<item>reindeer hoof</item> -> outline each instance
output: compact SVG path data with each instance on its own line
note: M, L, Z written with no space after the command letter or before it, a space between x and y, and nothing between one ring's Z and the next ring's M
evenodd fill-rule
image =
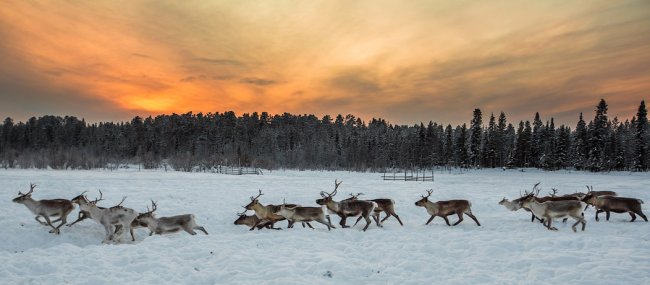
M555 227L551 227L550 230L556 231L559 230Z

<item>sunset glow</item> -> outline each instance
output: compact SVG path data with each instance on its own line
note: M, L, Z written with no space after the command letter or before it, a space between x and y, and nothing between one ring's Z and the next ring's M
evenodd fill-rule
M381 117L396 123L412 124L430 120L455 124L469 121L473 108L481 108L485 114L505 111L511 121L531 119L536 110L545 118L555 117L560 122L574 124L580 111L590 115L601 97L608 101L611 117L631 118L641 100L650 98L650 2L646 1L503 1L499 2L439 1L140 1L3 1L0 17L0 116L21 119L47 114L80 116L92 121L127 120L136 115L144 116L168 113L235 111L239 114L264 111L272 113L354 114L363 118Z

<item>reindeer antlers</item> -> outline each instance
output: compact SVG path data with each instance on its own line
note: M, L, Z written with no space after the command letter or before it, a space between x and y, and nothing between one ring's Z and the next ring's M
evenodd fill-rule
M422 195L422 198L426 198L430 197L433 191L433 189L429 189L431 190L426 190L428 195L425 197L426 196Z
M589 187L591 186L586 185L586 186L588 190L587 194L591 193L593 190L593 186Z
M263 195L261 190L260 188L259 193L256 197L252 197L252 196L250 197L251 201L253 201L257 199L258 198Z
M349 195L353 198L357 199L359 197L357 196L364 195L364 193L357 193L356 195L352 193L349 193Z
M152 206L152 207L151 211L147 205L147 213L154 213L152 212L156 211L157 207L157 205L155 201L151 200Z
M89 202L95 204L100 201L105 199L101 198L103 197L103 194L101 190L99 190L100 196L99 198L94 200L95 201Z
M558 190L554 188L552 188L552 192L549 192L549 195L553 197L555 197L557 193Z
M120 203L113 207L120 207L123 202L124 202L127 197L125 196L124 196Z
M335 188L333 192L329 193L325 192L326 191L321 191L320 195L324 198L330 197L328 198L330 198L336 195L337 194L337 190L340 185L342 182L343 181L339 182L336 179L335 182Z
M19 195L26 196L31 194L34 190L34 188L38 185L36 185L32 183L30 183L30 190L29 192L24 194L19 191L18 194Z

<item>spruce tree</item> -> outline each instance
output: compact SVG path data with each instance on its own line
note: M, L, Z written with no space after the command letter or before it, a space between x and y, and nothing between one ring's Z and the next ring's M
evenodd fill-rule
M644 101L641 101L638 110L636 117L636 124L634 125L635 131L635 142L634 165L633 167L635 171L648 171L648 125L647 110Z
M605 170L606 166L606 159L607 155L605 150L609 132L608 129L607 104L603 98L596 107L596 114L592 123L589 134L589 159L588 166L589 170L595 172Z
M472 167L479 167L481 154L480 152L482 143L482 114L480 109L475 109L473 113L473 118L471 122L470 138L470 142L469 157Z

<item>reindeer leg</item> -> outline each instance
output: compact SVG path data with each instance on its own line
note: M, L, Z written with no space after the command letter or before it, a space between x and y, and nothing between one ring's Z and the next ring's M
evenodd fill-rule
M445 221L448 226L451 226L451 224L450 224L448 219L444 214L442 217Z
M552 220L552 218L550 217L545 217L545 221L546 219L548 223L548 227L546 227L550 230L558 231L557 230L557 228L551 226Z
M325 225L327 226L329 232L331 230L330 226L324 218L320 219L316 219L315 221Z
M479 222L475 216L471 213L464 213L466 214L472 219L475 221L478 226L481 226Z
M647 222L648 222L648 220L645 214L639 209L638 211L635 211L636 214L640 216Z
M261 223L262 219L258 219L260 220L257 220L253 226L249 229L249 231L253 231L257 225Z
M435 215L431 215L431 216L425 224L426 225L428 225L435 217Z
M393 212L392 215L397 219L401 226L403 226L403 224L401 220L398 215Z
M310 227L308 228L315 229L309 224L311 223L307 222L305 223Z
M631 217L632 218L630 222L634 222L636 219L636 215L632 212L628 212L628 213Z
M47 223L40 220L39 217L43 217L41 215L37 215L36 217L35 215L35 220L41 224L42 225L46 226L48 225Z
M536 217L535 215L531 213L531 222L535 222L534 221Z
M458 212L457 215L459 219L456 223L453 224L453 226L456 226L457 225L464 220L463 218L463 214L462 212Z
M355 223L354 222L353 227L357 225L357 224L363 217L364 216L359 216Z
M386 215L386 217L381 220L381 224L382 223L386 220L391 216L391 213L387 211L385 211Z
M368 216L368 214L366 214L365 216L364 214L364 219L365 219L367 224L366 225L363 230L365 232L369 226L372 222Z
M327 220L329 227L334 228L336 228L332 225L331 220L329 215L328 215L326 215Z
M600 209L596 209L595 220L598 221L599 221L598 214L604 211Z
M207 235L208 235L208 233L203 226L197 226L193 228L199 230L203 232Z
M134 229L132 228L130 228L130 234L132 238L133 243L135 240L134 233Z
M340 216L341 218L340 224L342 228L347 228L350 226L346 226L346 217L347 216L344 215Z
M374 215L373 214L373 219L374 219L378 227L382 227L384 226L380 223L379 214L378 212L376 216Z
M41 216L46 220L48 226L53 227L51 228L53 229L48 232L51 233L59 234L59 229L53 226L48 216L44 215Z
M88 218L88 216L84 213L86 212L81 211L78 215L78 219L72 223L67 225L68 226L70 227L79 222L84 220Z
M604 211L606 212L606 221L609 221L610 215L610 211L608 210Z

